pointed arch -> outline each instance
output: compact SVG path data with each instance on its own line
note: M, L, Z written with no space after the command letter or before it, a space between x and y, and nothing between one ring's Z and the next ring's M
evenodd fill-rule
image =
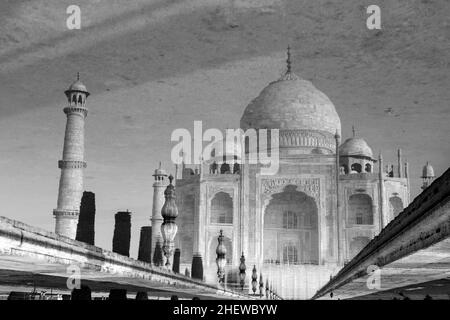
M265 209L264 214L263 247L263 258L265 263L315 264L319 262L318 210L317 205L314 199L306 194L296 190L297 186L287 185L280 193L274 194Z
M217 192L211 201L211 212L210 221L211 223L228 224L233 224L233 200L229 194L225 192Z
M362 225L373 225L373 219L372 200L370 196L366 194L354 194L349 197L348 206L348 219L351 224Z

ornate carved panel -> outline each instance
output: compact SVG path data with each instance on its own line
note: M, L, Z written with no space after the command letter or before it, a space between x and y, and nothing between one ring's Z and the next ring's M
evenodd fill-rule
M271 195L275 193L283 192L284 188L289 185L293 185L297 187L297 190L303 192L319 201L320 191L320 178L273 178L269 179L261 179L262 195Z

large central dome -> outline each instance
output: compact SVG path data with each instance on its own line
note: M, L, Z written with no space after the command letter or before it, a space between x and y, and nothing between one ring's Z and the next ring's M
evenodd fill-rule
M340 119L333 104L327 96L316 88L311 82L298 78L292 75L271 83L247 106L241 119L241 128L245 130L249 128L262 129L297 130L317 131L329 133L334 135L341 132L341 128Z

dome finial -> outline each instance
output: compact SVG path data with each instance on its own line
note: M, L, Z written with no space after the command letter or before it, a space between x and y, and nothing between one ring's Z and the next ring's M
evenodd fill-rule
M285 73L281 79L279 80L296 80L298 79L296 75L292 73L292 64L291 53L291 49L290 45L288 45L287 50L287 61L286 59L287 68Z
M291 72L291 60L290 45L288 45L287 50L287 61L286 59L287 67L287 72L285 73L290 74Z
M340 134L338 129L336 127L335 138L336 139L340 139Z
M87 98L90 94L87 90L86 86L80 81L80 74L81 73L77 72L77 78L69 87L65 92L66 96L68 97L70 96L72 92L79 92L84 93Z
M352 131L353 139L356 135L355 127L353 124L352 129Z

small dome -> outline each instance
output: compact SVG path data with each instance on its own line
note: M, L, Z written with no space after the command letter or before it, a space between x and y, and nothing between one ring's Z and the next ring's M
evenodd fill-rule
M349 156L364 157L368 158L373 159L373 154L372 150L364 139L360 138L356 138L354 137L348 139L340 146L339 151L340 156Z
M340 119L333 104L327 96L319 90L310 82L296 77L295 77L290 78L283 78L271 83L266 87L262 91L246 108L241 119L241 128L245 130L249 128L260 129L303 130L325 132L334 136L337 132L340 134L341 128Z
M158 176L156 175L163 176L167 176L167 174L165 170L163 169L156 169L154 175L152 176Z
M427 163L423 168L422 178L434 178L435 176L433 167L427 162Z
M153 176L167 176L167 172L163 169L161 167L161 163L160 161L159 166L157 170L156 168Z
M70 85L69 87L65 92L66 96L69 96L71 92L82 92L86 94L86 98L90 94L87 90L86 86L81 82L78 74L77 80Z
M76 80L69 88L68 90L71 91L78 91L87 92L87 88L86 87L80 80Z

